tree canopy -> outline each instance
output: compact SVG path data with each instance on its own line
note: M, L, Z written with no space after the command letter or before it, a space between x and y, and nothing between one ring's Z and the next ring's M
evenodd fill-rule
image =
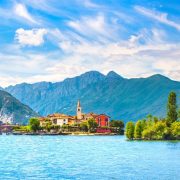
M32 118L29 120L29 124L30 130L33 130L31 131L35 132L40 129L40 122L38 118Z

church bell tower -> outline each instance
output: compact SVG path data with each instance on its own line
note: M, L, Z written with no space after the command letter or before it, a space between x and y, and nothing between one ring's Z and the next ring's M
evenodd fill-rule
M80 120L82 119L82 110L79 99L78 101L77 106L77 119Z

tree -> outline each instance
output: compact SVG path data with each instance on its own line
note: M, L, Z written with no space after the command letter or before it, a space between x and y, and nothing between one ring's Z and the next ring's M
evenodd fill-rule
M134 136L136 139L140 139L142 137L142 133L143 129L142 128L142 124L140 120L138 121L137 121L135 125Z
M46 120L45 118L45 124L43 128L49 132L50 132L51 128L52 128L52 124L51 120L47 118Z
M40 122L38 118L32 118L29 120L29 124L30 130L33 130L31 131L35 132L40 129Z
M170 135L169 129L166 124L166 122L160 121L158 121L158 122L154 124L153 129L154 132L153 139L159 140L168 139Z
M143 130L142 134L142 138L145 139L149 140L153 139L154 133L155 133L152 127L150 127L146 128L145 130Z
M154 122L153 120L153 116L150 114L148 114L146 118L146 122L147 126L152 126Z
M115 130L115 132L120 134L124 134L124 122L120 120L114 120L110 121L110 127L114 128L112 129Z
M171 125L171 133L173 137L174 138L180 140L180 123L178 120L177 122L173 122Z
M180 108L178 111L178 118L180 121Z
M88 127L87 122L82 122L80 125L80 129L83 131L87 132L88 131Z
M134 124L131 120L130 122L128 122L126 126L126 130L125 133L127 138L129 139L133 139L134 137Z
M110 122L110 126L113 127L117 127L123 129L124 127L124 122L120 120L113 120L111 121Z
M175 92L170 92L168 99L167 110L167 125L169 126L174 122L177 120L177 110L176 112L177 108L176 101L176 96Z
M92 132L98 127L98 125L94 119L89 119L87 122L88 129L91 133Z

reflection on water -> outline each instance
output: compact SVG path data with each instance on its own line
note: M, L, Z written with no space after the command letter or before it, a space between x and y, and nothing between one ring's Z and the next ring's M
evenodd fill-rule
M180 179L179 171L180 163L180 143L176 141L171 142L167 141L126 141L123 136L12 136L0 135L0 179L78 179L146 179Z

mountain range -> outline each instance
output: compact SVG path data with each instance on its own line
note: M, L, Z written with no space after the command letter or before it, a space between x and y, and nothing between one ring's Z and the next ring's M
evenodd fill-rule
M41 115L46 115L57 112L66 113L72 115L76 113L76 108L77 100L80 99L82 107L84 113L90 112L99 113L105 113L111 117L111 119L121 119L125 121L131 120L135 121L146 116L147 114L151 114L162 117L166 115L166 107L168 95L170 91L175 91L179 99L180 91L180 82L172 80L159 74L154 75L147 78L135 78L129 79L121 77L120 75L113 71L110 72L106 75L96 71L90 71L73 78L68 78L61 82L51 83L53 82L43 82L31 84L24 83L13 86L10 86L4 89L23 103L29 106ZM179 100L177 104L180 104Z
M18 100L8 93L4 91L0 90L0 119L1 123L10 123L17 124L15 123L23 124L27 124L29 118L34 116L38 116L38 114L36 113L30 108L26 105L23 104Z

